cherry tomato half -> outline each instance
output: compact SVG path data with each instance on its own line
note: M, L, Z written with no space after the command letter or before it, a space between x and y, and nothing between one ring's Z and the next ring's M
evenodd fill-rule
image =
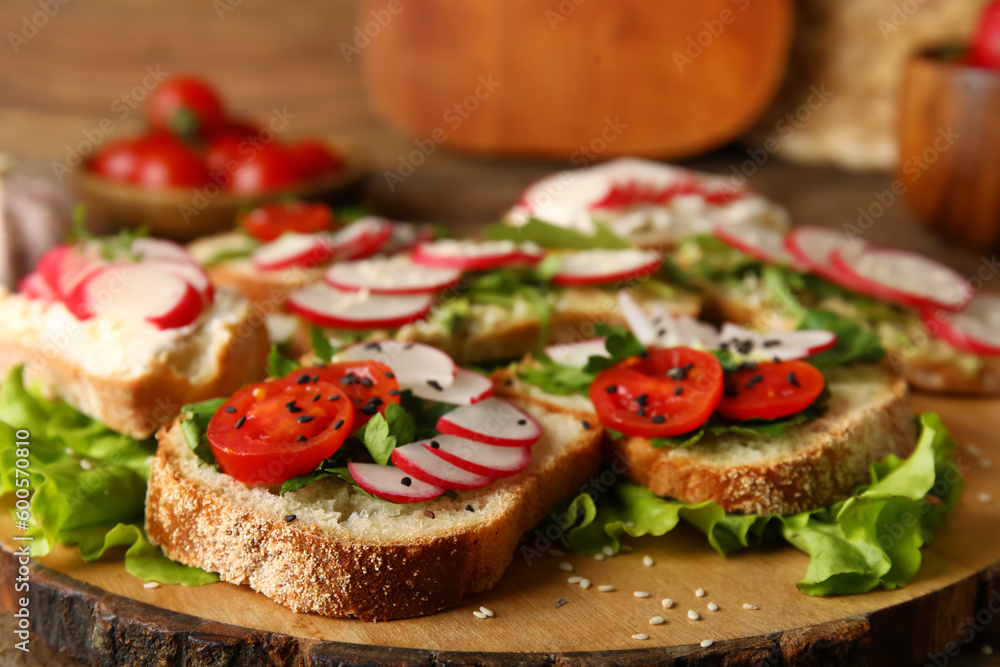
M287 149L298 166L301 178L308 179L331 173L340 169L344 161L321 141L307 139L298 141L288 145Z
M173 76L162 82L150 95L145 107L145 115L153 129L171 133L175 136L183 138L199 137L206 140L225 125L226 120L223 104L218 94L211 85L201 79L191 76Z
M140 155L134 182L145 187L155 189L201 187L208 183L209 173L200 156L191 148L179 140L164 134L145 138L141 143L139 149Z
M709 353L685 347L651 350L644 356L631 357L598 374L590 389L590 396L601 421L605 426L631 436L648 437L669 437L682 434L696 429L706 422L719 403L723 388L723 374L721 366L715 357Z
M88 163L88 168L94 173L108 180L120 183L127 183L134 182L138 174L143 152L143 138L128 138L114 141L101 148Z
M330 363L320 367L306 367L291 373L285 378L297 382L325 382L337 386L337 391L349 400L354 409L354 430L360 429L377 413L384 414L386 408L389 403L399 403L399 385L390 367L380 362L372 360L353 361Z
M777 419L802 411L814 402L822 392L825 383L823 375L815 366L800 360L757 363L756 368L742 370L726 374L722 399L718 407L719 414L731 420L763 419Z
M251 194L276 190L289 186L299 180L299 170L291 155L284 147L274 143L264 144L255 142L250 144L251 149L241 149L238 159L238 165L232 173L230 189L236 192Z
M353 430L354 409L338 386L324 381L300 383L293 379L286 378L245 386L225 402L210 420L207 435L210 447L222 471L241 482L268 484L279 483L311 471L323 460L333 455Z
M271 241L288 232L306 234L327 231L333 227L334 220L332 210L326 204L293 201L259 206L239 216L239 225L252 237L265 242Z

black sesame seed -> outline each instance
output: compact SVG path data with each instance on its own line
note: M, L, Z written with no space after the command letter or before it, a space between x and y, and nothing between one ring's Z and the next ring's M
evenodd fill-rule
M430 443L430 447L433 449L438 449L440 448L440 444L437 440L432 440Z
M639 357L644 359L648 357L648 350L644 349L638 355Z
M724 392L723 392L726 397L734 397L738 395L738 388L732 385L728 385L724 387Z
M311 379L312 384L313 383L317 383L319 380L319 376L317 375L313 375Z
M384 376L389 379L394 379L395 377L394 373L390 372L386 372L385 371Z
M404 345L403 348L404 349L408 350L413 348L415 344L413 342L409 342Z
M365 349L370 349L381 350L381 347L379 343L375 342L370 342L365 345Z
M309 376L307 375L303 375L297 380L297 384L302 385L309 383Z
M409 477L403 477L401 480L401 484L408 487L412 485L412 479Z
M554 605L555 608L559 608L564 605L567 604L567 600L564 598L560 598L558 599L557 599Z
M674 391L674 396L679 396L683 394L684 388L680 386L678 386Z
M644 407L640 407L637 411L637 415L641 417L645 417L646 415L646 411Z
M378 406L383 404L384 402L380 397L374 396L369 398L368 403L369 405L373 405Z
M296 515L294 514L289 514L284 517L285 522L291 522L296 520Z
M374 382L369 378L366 377L361 379L361 383L364 387L369 388L373 387Z
M470 512L474 512L475 511L473 507L472 506L467 504L465 507L466 510Z
M773 340L767 340L763 341L763 347L767 348L776 346L780 344L780 341L771 339Z
M527 424L527 420L525 419L521 419L517 421L518 425L522 425L522 426Z
M287 408L288 412L293 414L295 413L302 412L302 408L298 407L299 406L292 405Z
M660 337L666 336L667 330L668 329L662 328L657 331L657 335Z
M289 407L294 407L296 403L296 400L292 400L285 404L285 407L291 408Z
M365 415L370 416L374 416L378 411L378 406L373 404L367 404L358 411Z
M438 391L443 391L442 387L438 381L433 379L427 381L427 384L434 389Z
M748 339L744 341L733 341L733 344L737 352L741 354L748 354L753 348L753 341Z
M313 421L313 417L309 415L303 415L299 417L298 416L297 422L300 423L308 423L312 421Z
M513 385L513 380L509 378L505 380L505 385L509 387Z
M606 387L605 391L610 394L616 393L617 389L617 385L610 385Z
M637 396L635 400L639 404L643 406L647 405L648 399L648 394L644 394Z
M322 395L318 394L314 396L312 400L314 402L316 402L320 400L321 396Z
M583 420L581 423L583 428L588 431L590 427L590 423L587 420Z
M337 421L334 425L334 430L338 430L343 426L345 422L342 419Z
M435 518L435 515L433 511L429 510L424 510L423 514L428 518L433 519Z
M801 387L794 372L788 373L787 379L789 383L796 387Z
M246 420L246 416L242 416L236 423L234 427L235 429L239 429L245 424Z
M780 357L776 356L773 359L774 363L779 363L783 360Z
M682 367L685 371L689 371L693 369L694 367L694 363L689 363Z
M398 389L391 389L393 390L389 390L388 394L392 396L396 396L401 395L402 391Z
M297 441L299 442L303 442L307 440L307 437L304 435L300 435L297 437Z
M328 397L329 402L330 401L336 401L340 399L340 394L333 394Z
M763 379L762 375L758 374L756 375L755 375L751 378L751 382L758 383L763 381Z
M651 421L656 424L660 424L664 422L665 422L666 418L664 415L657 415L653 417L652 417Z
M230 413L235 413L237 409L233 406L228 406L225 408L225 412Z

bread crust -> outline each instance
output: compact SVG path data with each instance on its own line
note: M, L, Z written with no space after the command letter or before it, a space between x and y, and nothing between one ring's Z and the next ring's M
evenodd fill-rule
M578 438L544 461L535 461L502 492L512 500L502 513L495 513L462 530L443 530L395 541L333 533L301 521L287 522L280 515L222 496L182 472L179 457L190 455L176 424L157 433L160 444L152 469L146 503L146 530L152 543L160 545L171 559L217 572L224 581L247 585L295 611L375 621L426 615L457 603L463 596L495 585L511 561L521 535L552 511L556 502L573 492L600 467L600 429L580 430ZM513 402L538 418L552 411L526 397L511 397Z
M609 442L612 454L620 454L627 466L627 474L630 479L649 488L658 495L672 497L691 504L712 499L727 511L767 515L795 513L826 506L851 494L858 486L870 482L869 465L889 455L908 456L915 446L915 435L906 382L885 372L887 388L878 404L836 415L826 415L801 428L801 445L781 456L756 462L719 465L707 461L698 454L698 443L684 453L671 448L655 449L646 438L624 437Z
M255 308L266 314L283 311L290 294L299 289L320 279L322 273L322 269L305 269L274 271L255 270L248 260L221 261L205 269L214 286L229 288L243 295Z

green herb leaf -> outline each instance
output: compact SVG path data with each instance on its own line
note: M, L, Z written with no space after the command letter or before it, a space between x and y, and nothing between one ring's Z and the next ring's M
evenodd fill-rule
M353 486L359 491L363 491L355 482L347 467L342 465L342 461L337 457L332 457L323 461L311 472L288 480L282 483L279 491L280 495L299 490L321 479L332 477L336 477Z
M282 378L301 367L297 361L287 356L278 344L272 344L268 359L268 375L272 378Z
M329 363L337 351L324 334L320 328L314 325L310 325L310 340L312 349L314 353L319 359L325 363Z
M416 440L416 425L414 416L399 404L389 403L385 409L385 415L377 413L370 419L359 434L362 441L376 463L388 466L393 449L398 445L408 444Z
M543 248L568 249L625 249L631 247L629 243L616 235L603 223L595 221L595 234L588 235L573 229L554 225L532 218L525 225L517 227L509 225L497 224L486 228L483 233L484 237L491 240L508 240L520 243L531 242Z
M837 335L837 344L832 348L812 356L807 361L820 368L841 366L852 362L869 363L876 363L885 357L885 351L881 346L878 336L874 331L867 330L855 321L825 310L808 310L798 326L799 330L816 329L830 331Z
M202 462L212 465L217 465L206 435L209 422L214 415L225 401L225 398L217 398L183 406L180 413L180 424L183 435L188 446Z

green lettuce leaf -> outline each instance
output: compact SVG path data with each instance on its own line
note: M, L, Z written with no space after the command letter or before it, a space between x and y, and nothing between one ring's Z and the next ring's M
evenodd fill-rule
M90 561L100 558L110 548L120 546L128 546L124 559L126 571L139 578L148 581L154 581L168 585L197 586L218 582L219 575L198 568L185 565L171 560L165 556L160 548L151 544L140 525L119 523L105 534L99 544L94 541L80 541L80 549L83 560Z
M361 430L358 435L375 462L381 465L388 465L393 451L397 445L410 443L415 441L416 426L414 416L407 412L400 404L390 403L386 407L384 413L376 413Z
M310 327L310 339L312 350L319 360L326 363L330 362L337 351L319 327L312 325Z
M837 335L837 342L834 347L809 357L808 361L817 367L824 368L840 366L855 362L866 363L877 363L885 357L885 351L881 346L878 335L873 331L865 329L855 321L825 310L813 309L805 313L798 326L799 330L816 329L830 331Z
M597 335L605 337L605 347L609 356L591 356L583 369L556 363L543 353L537 355L535 365L517 367L516 371L519 378L540 388L547 393L555 395L588 394L590 386L598 373L622 360L645 352L645 348L628 329L598 325L596 329Z
M858 594L878 588L893 589L909 582L921 566L921 547L926 544L960 500L965 486L951 455L956 446L936 414L924 413L919 419L921 430L916 450L906 459L890 456L871 467L871 484L858 489L853 496L822 509L785 516L729 515L711 500L691 505L657 496L643 486L621 481L596 501L586 494L573 498L563 516L570 517L562 538L567 547L583 553L596 554L608 545L617 552L624 536L662 535L673 529L681 519L697 527L716 551L726 555L758 543L782 539L810 556L810 563L798 589L809 595Z
M180 417L180 424L183 435L188 446L200 460L215 467L216 463L208 441L207 434L208 423L221 406L228 399L222 398L216 398L193 404L187 404L181 408Z
M519 243L532 242L543 248L586 250L584 249L625 249L631 247L629 243L612 232L605 224L595 221L595 231L593 235L588 235L576 230L550 224L538 219L531 218L525 225L518 227L500 224L489 226L483 232L484 237L491 240L508 240Z
M282 378L300 367L298 361L287 356L280 346L276 344L272 344L268 359L268 375L272 378Z

